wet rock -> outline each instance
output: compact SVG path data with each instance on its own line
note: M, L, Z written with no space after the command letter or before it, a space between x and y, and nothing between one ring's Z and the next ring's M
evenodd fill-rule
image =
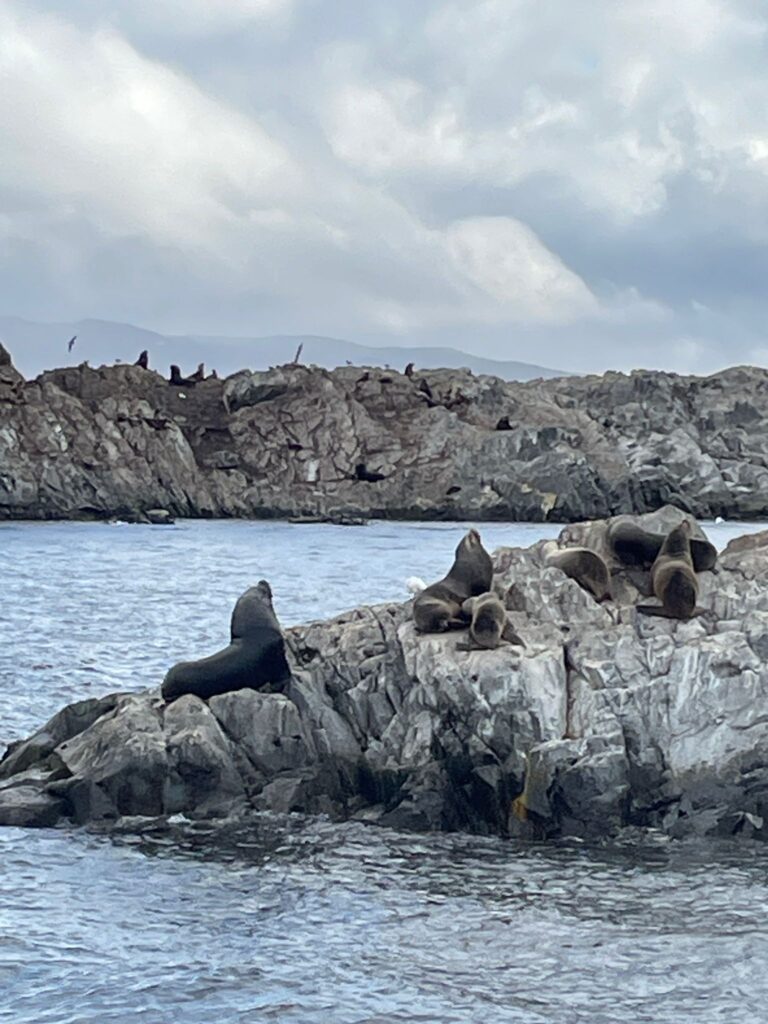
M64 815L66 809L64 803L51 794L37 787L30 785L21 785L16 787L0 788L0 825L26 827L51 827L57 824Z

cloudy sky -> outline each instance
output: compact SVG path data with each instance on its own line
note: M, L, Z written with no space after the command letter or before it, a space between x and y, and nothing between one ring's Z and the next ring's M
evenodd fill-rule
M767 362L768 202L768 7L759 0L548 0L89 0L0 0L0 312L42 321L102 317L166 331L245 334L316 333L367 343L450 344L484 355L578 370L647 366L705 372L736 362Z

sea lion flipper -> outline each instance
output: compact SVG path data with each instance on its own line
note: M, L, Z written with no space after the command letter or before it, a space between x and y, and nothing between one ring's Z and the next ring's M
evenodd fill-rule
M668 618L673 618L663 606L649 605L637 605L635 610L646 615Z

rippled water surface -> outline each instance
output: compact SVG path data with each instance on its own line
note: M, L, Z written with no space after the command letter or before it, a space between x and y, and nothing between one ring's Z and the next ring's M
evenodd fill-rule
M575 844L537 846L463 836L413 836L364 826L259 816L246 828L213 838L203 827L179 824L173 833L105 837L81 831L0 829L0 1020L23 1024L96 1024L100 1022L378 1022L589 1022L736 1022L765 1020L768 1001L768 852L756 845L676 844L645 838L638 844L591 849ZM270 580L283 624L325 617L360 603L403 599L405 577L443 575L463 528L454 524L373 524L364 528L233 522L189 522L169 528L88 524L0 524L0 745L26 734L69 700L157 684L170 663L226 643L230 610L240 592L263 576ZM527 544L558 532L558 526L493 524L481 527L486 546ZM717 546L751 527L708 527Z

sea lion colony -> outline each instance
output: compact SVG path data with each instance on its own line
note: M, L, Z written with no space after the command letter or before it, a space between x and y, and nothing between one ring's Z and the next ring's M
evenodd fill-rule
M181 662L170 669L162 685L162 696L169 702L187 693L206 699L221 693L244 688L280 690L290 677L282 632L272 605L272 592L264 579L240 597L232 615L230 644L223 650L196 661ZM439 633L454 630L467 631L466 639L458 641L456 649L470 651L492 650L504 645L526 646L512 627L501 599L493 590L493 563L476 529L469 530L456 547L454 561L445 577L426 587L412 577L407 584L413 593L412 616L417 633ZM691 524L685 519L664 537L648 532L633 522L618 520L608 529L607 541L612 555L621 568L649 573L650 589L660 604L636 606L639 613L685 620L699 613L697 572L713 568L717 551L705 538L691 538ZM546 565L561 571L599 602L612 601L611 572L603 556L587 547L568 547L544 554Z

